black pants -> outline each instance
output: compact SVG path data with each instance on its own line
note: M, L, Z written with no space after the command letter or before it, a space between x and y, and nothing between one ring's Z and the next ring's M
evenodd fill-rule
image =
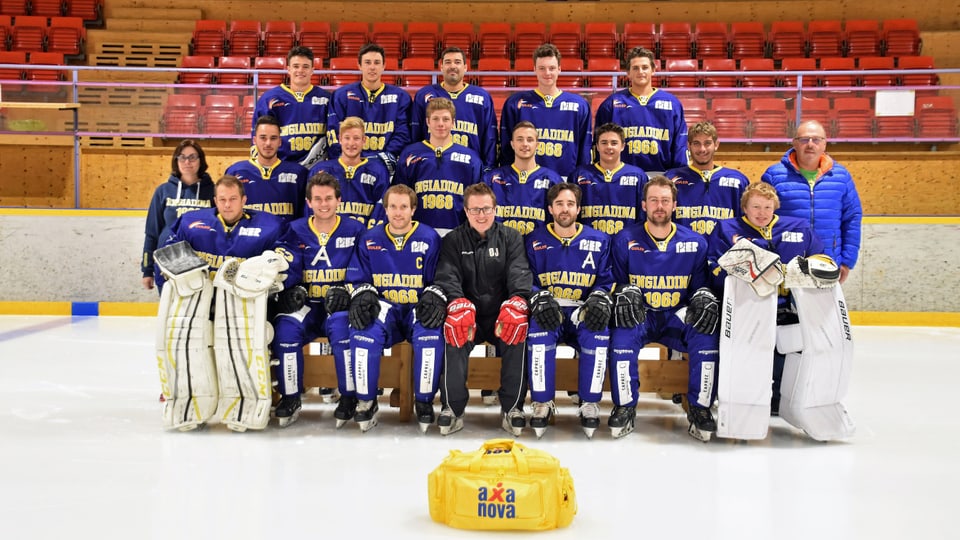
M522 410L527 388L525 365L526 346L525 342L515 345L506 345L491 332L483 332L478 328L477 343L485 341L496 344L502 360L498 395L502 410L505 413L515 407ZM470 354L475 344L471 342L459 348L447 344L445 348L444 369L440 382L441 402L446 407L450 407L457 417L462 416L469 398L469 392L466 385Z

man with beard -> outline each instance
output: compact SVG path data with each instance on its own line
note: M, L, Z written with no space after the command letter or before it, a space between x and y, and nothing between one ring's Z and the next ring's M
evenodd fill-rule
M452 131L454 142L472 149L480 155L485 169L491 169L496 163L497 125L492 99L488 92L479 86L468 84L464 78L469 64L466 55L459 47L448 47L440 54L440 69L443 79L440 83L426 86L417 92L413 101L411 117L411 141L418 141L428 139L428 135L426 108L429 101L439 96L448 99L456 106L457 116L455 125Z

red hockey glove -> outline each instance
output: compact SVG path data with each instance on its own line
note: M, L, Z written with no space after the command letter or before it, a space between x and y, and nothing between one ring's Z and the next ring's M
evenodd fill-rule
M495 333L506 345L516 345L524 341L526 337L528 326L528 308L527 301L519 296L513 296L501 304L501 308L496 322Z
M447 306L447 315L443 325L444 329L444 336L447 343L458 348L463 347L474 338L476 331L476 307L472 302L463 297L452 300Z

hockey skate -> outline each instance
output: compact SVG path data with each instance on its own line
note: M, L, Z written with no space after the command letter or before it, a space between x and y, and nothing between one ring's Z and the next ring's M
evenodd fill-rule
M336 420L336 427L338 428L342 427L345 423L354 418L357 407L357 397L350 395L352 396L342 396L339 401L337 407L334 412L334 416Z
M341 396L337 388L320 388L319 393L321 397L324 404L330 404L338 402Z
M705 443L710 441L711 437L716 430L717 426L709 408L707 408L691 405L687 414L688 421L690 422L688 433L695 438Z
M523 411L517 408L514 408L509 411L502 414L502 428L513 436L518 437L520 436L524 427L526 427L526 420Z
M579 416L581 426L588 439L592 439L594 433L601 423L599 418L600 412L598 404L594 402L585 402L578 408L578 418Z
M533 428L538 439L542 437L546 431L548 425L554 417L556 410L555 404L551 401L546 402L536 402L532 403L533 411L530 421L530 426Z
M491 390L481 390L481 394L482 402L485 406L490 406L498 404L498 396L495 391Z
M635 424L636 410L635 406L615 406L608 420L608 425L611 429L612 438L621 438L634 431Z
M415 401L415 411L420 431L425 434L428 430L429 426L434 423L435 419L433 404L427 402Z
M580 396L579 393L575 392L568 392L568 395L573 405L577 406L581 405L582 401Z
M284 428L295 422L298 418L302 407L301 400L299 395L282 396L275 410L275 415L278 420L279 427Z
M445 436L459 431L463 429L463 416L456 416L451 408L444 407L440 414L437 422L438 424L441 435Z
M359 400L357 405L356 412L354 419L359 425L361 432L366 432L377 425L377 417L379 409L377 400Z

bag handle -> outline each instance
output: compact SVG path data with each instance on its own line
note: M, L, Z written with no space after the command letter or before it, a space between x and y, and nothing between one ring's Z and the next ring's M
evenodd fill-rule
M470 471L474 473L478 472L485 456L495 450L506 450L504 453L511 455L516 465L518 473L524 475L528 474L529 469L525 453L526 447L512 439L504 438L499 439L492 439L484 442L479 450L475 455L470 464Z

